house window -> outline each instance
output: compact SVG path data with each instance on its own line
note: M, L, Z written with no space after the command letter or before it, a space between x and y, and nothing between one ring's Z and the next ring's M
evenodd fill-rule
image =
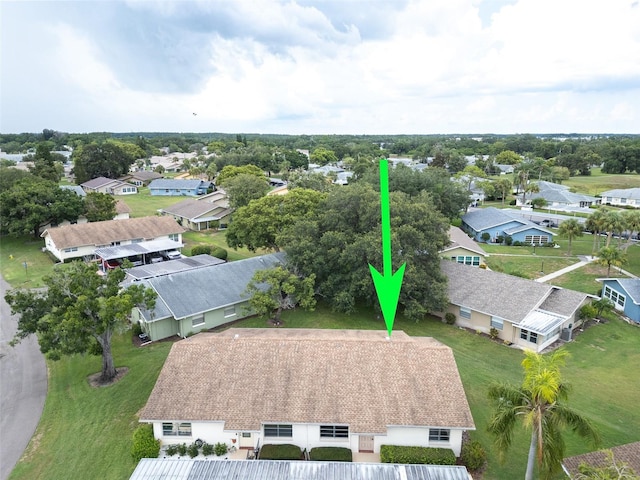
M179 234L169 234L168 237L171 240L175 241L179 241Z
M349 426L329 425L320 425L320 438L349 438Z
M492 316L490 324L490 326L499 330L503 330L503 319L498 317Z
M620 307L624 309L625 304L626 300L626 296L614 290L610 287L607 284L604 289L604 296L612 301L615 305Z
M537 344L538 340L538 334L525 329L521 329L520 336L520 338L535 344Z
M192 327L203 325L205 322L204 314L202 314L192 317Z
M471 317L471 310L468 308L464 307L460 307L460 311L459 313L460 317L470 319Z
M292 424L264 424L264 436L267 437L288 437L288 438L292 437Z
M478 256L473 256L472 266L479 266L480 264L480 257Z
M142 238L138 238L136 239L132 239L131 242L132 244L139 243L143 242L145 240Z
M163 432L163 436L192 436L192 427L191 423L163 423L162 426Z
M231 317L236 315L235 308L235 306L231 306L224 309L224 317L226 318Z
M450 438L450 429L439 429L429 429L429 442L449 442Z
M525 238L525 244L532 244L532 243L537 245L544 244L549 242L549 237L546 235L526 235Z
M72 247L64 249L64 252L67 253L74 252L78 251L78 248L76 247Z
M121 245L121 242L119 241L115 241L111 243L111 246L117 246Z

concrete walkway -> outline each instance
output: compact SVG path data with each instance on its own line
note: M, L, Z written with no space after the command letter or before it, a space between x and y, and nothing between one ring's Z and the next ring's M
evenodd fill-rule
M586 256L579 256L580 261L574 264L539 278L535 279L536 282L543 283L560 276L566 273L577 269L590 263L596 259L596 257Z

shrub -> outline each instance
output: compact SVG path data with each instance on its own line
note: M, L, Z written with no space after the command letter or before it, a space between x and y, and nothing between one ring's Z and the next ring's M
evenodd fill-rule
M447 312L444 317L447 324L451 325L455 324L456 318L455 314L451 313L452 312Z
M489 233L487 232L483 232L481 235L481 239L486 243L490 240L491 237Z
M352 462L352 452L349 448L339 447L317 447L311 449L309 453L310 460L315 461L329 461L348 462Z
M509 201L509 205L512 206L516 205L516 199L511 199L513 200Z
M184 443L177 446L177 450L179 455L182 456L186 455L187 451L187 447Z
M504 240L506 245L509 246L511 246L513 242L513 238L510 236L506 236Z
M228 450L228 448L226 444L221 442L217 442L213 448L213 451L217 456L221 456L226 454Z
M512 246L521 246L524 244L520 241L516 241L518 240L512 242Z
M216 247L211 253L211 255L222 260L227 260L228 254L227 250L221 247Z
M134 337L136 337L140 334L142 333L142 327L140 323L138 322L136 322L132 324L132 333Z
M264 444L260 450L259 457L260 459L273 460L300 460L302 455L300 447L290 444L281 444L277 445L271 444Z
M380 449L380 463L420 464L445 465L456 465L456 459L454 452L450 449L442 448L435 448L411 446L382 445Z
M494 327L491 327L490 330L489 335L491 339L495 339L498 337L499 333L498 329Z
M169 456L173 456L177 454L178 450L177 446L175 445L168 445L165 450L165 453Z
M462 447L461 454L461 461L469 470L474 471L481 469L485 465L487 457L486 451L480 442L476 441L472 441L470 442L465 442Z
M208 456L214 454L214 446L205 442L202 446L202 453L204 456Z
M195 246L191 249L191 254L192 256L204 254L210 255L212 250L210 245L199 245Z
M194 442L187 447L187 452L190 457L193 458L199 455L199 449L198 447Z
M498 235L496 238L496 243L501 244L505 241L505 237L501 235Z
M133 443L131 451L131 455L136 462L143 458L157 458L160 450L160 441L154 438L152 425L148 424L138 426L133 434Z

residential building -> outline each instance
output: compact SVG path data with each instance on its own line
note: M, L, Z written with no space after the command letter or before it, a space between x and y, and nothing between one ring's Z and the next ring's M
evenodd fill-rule
M440 253L442 258L450 259L459 263L475 266L486 266L485 258L487 255L485 251L463 231L459 228L454 226L450 226L449 233L450 243Z
M584 464L593 467L603 467L610 464L605 450L600 450L566 458L563 461L562 467L567 476L571 479L577 478L579 471L579 467ZM635 474L640 475L640 441L636 442L613 447L609 449L612 453L616 464L625 464L632 469Z
M573 331L582 324L579 314L580 308L596 297L587 294L484 269L476 268L450 261L442 261L441 268L448 279L448 296L450 304L446 311L441 313L443 317L448 311L456 316L456 325L489 334L493 329L499 339L526 349L530 349L539 352L559 339L570 340Z
M505 239L509 236L514 242L517 241L528 244L542 245L553 241L553 232L521 217L516 217L494 207L472 209L462 217L462 229L473 237L478 242L483 241L483 234L487 233L489 237L488 242L497 242L500 238Z
M634 187L636 188L620 189L616 189L605 191L600 194L602 204L605 204L614 206L640 208L640 187Z
M616 310L623 313L626 317L635 322L640 323L640 278L602 278L597 280L603 282L601 297L609 299L613 304Z
M226 228L230 220L230 216L233 211L230 207L227 194L219 190L215 192L195 198L190 198L164 208L160 209L160 214L172 216L179 223L187 229L197 231L221 228Z
M152 311L134 309L132 313L132 322L138 322L152 340L159 340L177 335L181 337L223 325L246 317L253 314L246 293L246 288L256 272L282 264L284 260L284 253L275 253L236 261L162 275L142 280L141 284L151 288L157 293L156 305Z
M77 258L91 260L95 258L95 249L102 247L114 246L140 242L147 240L168 239L181 243L184 230L172 217L149 216L145 217L76 224L47 228L41 235L45 242L45 249L61 262Z
M129 195L138 193L137 188L134 184L104 177L99 177L86 182L85 182L80 185L86 193L96 192L114 195Z
M137 170L126 175L119 179L133 184L137 186L137 187L148 186L150 182L154 180L163 178L161 174L153 171L141 170Z
M151 195L166 196L197 196L206 194L209 189L214 187L211 182L197 179L186 180L174 179L167 179L162 178L153 180L149 183L148 187Z
M308 450L322 446L346 447L355 452L379 452L381 444L448 448L460 456L463 433L475 427L452 350L430 337L410 337L401 331L394 331L390 339L386 331L264 328L257 329L233 328L219 333L202 333L174 343L147 403L140 413L140 422L153 424L154 436L166 444L190 443L199 439L211 444L233 440L241 448L252 448L266 444L293 444Z
M537 181L539 192L532 192L527 194L527 201L531 203L534 199L541 198L546 201L547 207L554 208L576 207L579 208L588 208L592 205L596 205L600 204L600 198L583 194L571 192L568 186L545 181ZM522 205L522 194L518 198L519 202L518 205Z

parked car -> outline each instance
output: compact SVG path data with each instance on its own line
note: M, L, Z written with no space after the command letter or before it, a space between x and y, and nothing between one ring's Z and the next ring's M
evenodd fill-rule
M112 270L116 268L120 267L120 261L117 259L110 259L112 260L107 260L103 262L104 267L108 270Z
M163 256L167 259L170 260L182 258L182 257L181 253L177 250L168 250L170 251L163 252Z

